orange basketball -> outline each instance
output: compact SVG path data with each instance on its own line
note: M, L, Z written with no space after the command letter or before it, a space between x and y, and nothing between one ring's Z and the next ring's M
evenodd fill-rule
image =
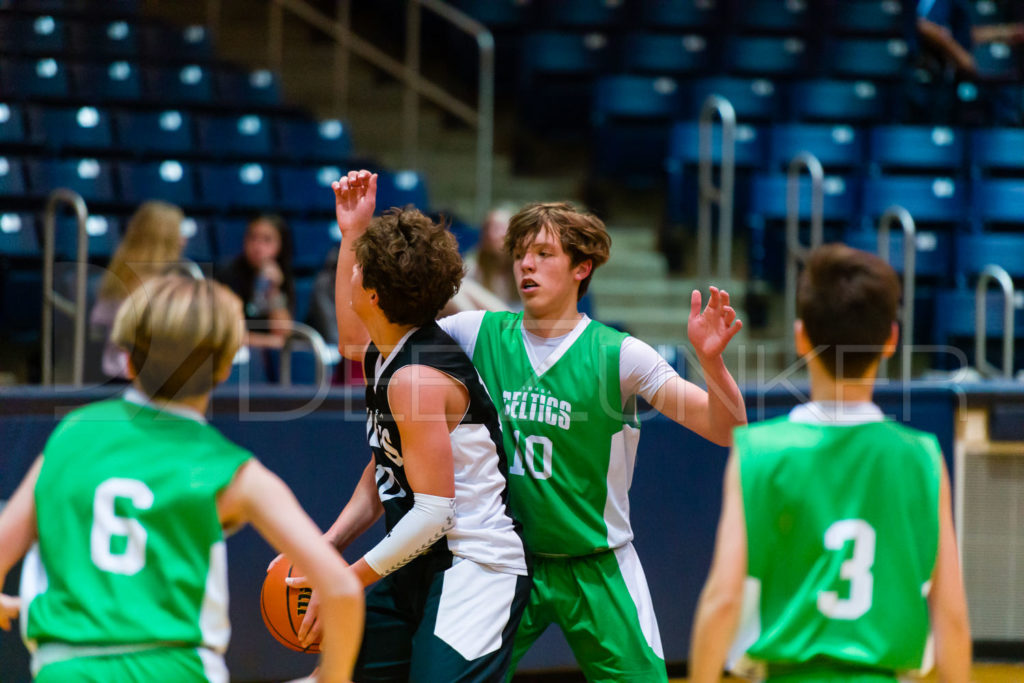
M292 576L293 567L285 558L273 563L265 578L260 595L261 614L268 630L280 643L297 652L320 653L319 643L314 643L306 647L302 646L297 636L312 593L312 588L295 588L285 584L285 578Z

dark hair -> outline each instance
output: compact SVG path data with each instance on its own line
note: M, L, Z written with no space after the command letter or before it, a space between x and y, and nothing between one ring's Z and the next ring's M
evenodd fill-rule
M878 256L840 244L827 244L812 250L800 279L797 296L797 313L812 344L817 347L822 361L831 375L839 380L863 377L871 365L880 357L883 346L891 334L892 323L896 320L901 294L901 285L893 268Z
M286 297L289 310L294 311L296 302L295 281L293 266L294 245L292 232L284 218L276 214L259 214L248 220L246 232L255 222L266 222L274 227L280 237L280 248L275 260L282 273L283 279L281 286L281 291ZM254 294L255 283L258 272L248 261L243 252L235 258L235 264L238 268L239 278L237 294L245 301L252 301Z
M464 268L455 237L442 222L436 223L416 209L400 209L394 208L372 221L364 234L355 243L355 257L362 271L363 288L376 291L381 309L389 321L396 324L422 325L432 321L458 290L464 274Z
M573 267L587 260L593 261L591 273L579 284L577 299L581 299L585 294L594 271L608 260L611 244L611 240L603 222L594 215L577 209L569 202L553 203L535 203L525 206L511 218L505 241L505 248L514 258L517 251L523 250L545 228L550 229L558 238L564 251L568 254Z

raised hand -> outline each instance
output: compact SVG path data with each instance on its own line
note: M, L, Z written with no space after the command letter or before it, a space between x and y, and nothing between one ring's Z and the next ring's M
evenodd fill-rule
M702 297L698 289L691 293L691 309L687 326L688 337L700 361L720 356L734 336L742 329L742 322L738 319L735 311L729 304L729 293L711 286L707 307L701 312Z
M375 210L377 181L377 174L364 170L350 172L332 184L336 200L336 217L343 236L351 230L361 230L367 227L372 219Z

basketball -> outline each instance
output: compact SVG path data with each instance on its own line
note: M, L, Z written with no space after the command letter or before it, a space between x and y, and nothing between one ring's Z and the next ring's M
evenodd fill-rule
M311 653L320 653L319 643L314 643L306 647L302 646L297 636L312 593L312 588L296 588L286 585L285 578L292 576L293 566L283 559L274 563L266 575L261 591L260 600L261 612L265 625L274 638L290 649L300 652Z

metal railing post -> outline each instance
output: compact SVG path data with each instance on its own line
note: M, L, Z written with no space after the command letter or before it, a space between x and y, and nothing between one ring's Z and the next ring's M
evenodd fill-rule
M975 319L976 323L975 346L976 366L981 373L987 376L999 375L999 370L987 362L986 355L987 336L986 323L986 293L989 282L994 279L1000 286L1004 297L1003 332L1003 362L1002 377L1011 378L1013 371L1014 339L1014 304L1015 288L1011 277L1005 269L995 264L989 264L983 269L976 286L975 299Z
M795 362L796 355L795 344L792 337L797 314L796 307L797 287L799 264L805 260L809 250L821 245L823 241L824 181L824 171L820 162L814 155L807 152L801 152L792 159L787 170L785 298L785 332L792 342L787 347L787 359L789 363ZM809 247L804 247L800 242L799 232L800 214L800 174L805 168L811 177L811 241Z
M728 100L717 95L710 95L705 101L700 112L699 125L699 181L698 204L698 277L703 287L710 279L712 248L712 203L719 206L718 254L718 277L727 280L731 278L732 220L735 168L735 139L736 117L735 110ZM720 171L722 184L718 187L713 184L712 131L712 120L715 114L720 117L722 128Z
M896 205L889 208L881 217L878 232L878 246L879 254L886 262L891 262L890 241L890 227L894 220L900 223L903 234L903 301L901 339L902 343L901 356L901 378L904 385L910 381L914 333L913 325L915 308L916 258L916 227L913 218L905 208Z
M65 188L58 188L51 192L45 205L44 222L43 300L42 305L42 384L52 384L54 380L53 363L53 311L54 307L74 318L72 384L81 386L83 381L85 342L86 292L86 270L88 259L87 207L80 194ZM75 298L74 303L56 291L54 285L56 218L57 206L62 203L70 205L75 212L77 221L77 248L75 280Z
M493 188L493 160L495 73L495 46L492 34L486 30L476 34L480 55L478 95L477 160L476 203L475 201L476 219L482 221L491 207Z

